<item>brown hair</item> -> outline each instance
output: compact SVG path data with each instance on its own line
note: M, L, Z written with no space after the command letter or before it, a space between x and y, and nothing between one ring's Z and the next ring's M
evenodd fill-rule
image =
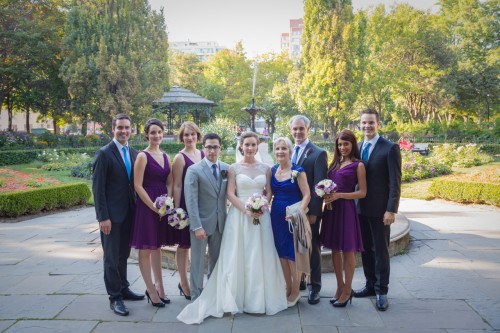
M152 118L145 122L144 130L146 141L148 138L149 131L151 126L155 125L161 128L163 132L164 128L164 126L162 122L159 120L155 118Z
M381 121L380 120L380 117L378 112L374 109L373 108L370 108L366 109L362 111L361 110L360 116L362 116L364 114L372 114L376 115L377 122Z
M189 129L193 131L197 134L197 141L201 141L202 136L199 128L194 122L190 121L186 121L182 123L179 129L179 131L178 138L180 142L183 142L183 136L186 129Z
M131 123L131 119L128 115L120 113L113 117L112 122L112 126L113 128L116 127L116 124L118 120L122 120L124 119L129 120L130 124Z
M349 157L351 160L355 161L360 159L360 153L356 138L354 134L351 130L343 129L337 136L335 143L334 157L332 162L329 167L328 174L332 171L336 170L340 168L341 160L342 156L339 149L338 145L339 139L351 142L352 148Z
M246 138L254 137L257 141L257 143L259 143L259 139L258 135L254 132L250 131L244 131L240 136L239 141L239 145L238 149L242 155L244 155L242 147L243 143Z

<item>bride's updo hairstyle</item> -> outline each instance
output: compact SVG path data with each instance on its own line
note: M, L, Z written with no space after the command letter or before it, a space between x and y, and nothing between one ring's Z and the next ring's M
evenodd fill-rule
M159 120L155 118L150 118L152 119L147 120L144 126L145 139L148 140L148 136L150 128L153 125L155 125L161 128L163 132L164 128L164 126L162 122Z
M288 149L289 153L289 158L291 158L292 153L293 149L293 145L290 139L289 139L285 137L278 137L273 143L273 150L275 150L278 143L283 142L285 143Z
M260 140L258 136L255 132L249 131L244 131L240 136L239 141L239 145L238 149L241 154L244 155L244 153L242 147L244 140L252 137L256 139L257 143L258 144Z

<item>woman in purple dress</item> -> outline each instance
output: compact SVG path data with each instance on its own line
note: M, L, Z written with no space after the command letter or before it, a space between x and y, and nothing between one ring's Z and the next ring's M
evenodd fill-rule
M294 306L300 298L300 293L299 289L300 281L300 275L298 274L295 260L294 241L294 236L290 231L288 222L286 219L286 207L294 204L300 201L301 208L304 212L308 205L310 200L310 192L306 176L302 167L291 163L291 155L293 150L291 141L287 138L282 137L275 140L273 145L276 159L278 163L272 167L271 187L273 196L271 215L271 221L275 245L281 264L286 284L287 299L289 307Z
M175 206L186 210L186 206L184 194L184 181L188 167L200 161L204 158L204 153L196 148L196 144L201 140L201 132L198 126L194 123L190 121L186 121L181 126L179 130L179 140L184 144L184 148L174 157L172 169L173 177L173 195ZM180 282L178 285L179 293L187 299L191 299L191 295L187 275L188 261L188 257L190 245L190 232L189 227L182 229L175 229L169 225L168 240L169 245L173 245L178 244L176 255L176 261L177 267L180 277Z
M328 177L337 184L337 191L324 196L324 203L332 205L332 210L325 209L323 216L320 238L323 246L332 250L332 259L337 281L337 290L334 297L330 301L334 307L345 307L349 301L352 301L352 283L355 267L355 252L363 251L361 232L354 199L364 198L366 194L366 171L364 165L360 160L360 154L354 133L349 130L344 130L339 133L335 143L334 159L328 169ZM355 189L358 184L358 190Z
M160 145L162 141L164 126L159 120L154 118L147 121L144 129L146 138L149 144L147 148L139 153L134 165L134 186L139 198L136 204L135 224L132 236L131 246L139 250L139 267L146 286L146 296L153 306L163 307L171 301L166 297L163 285L161 261L161 246L167 244L167 225L166 217L161 218L154 204L156 198L164 194L172 195L172 186L173 180L168 155L160 150ZM152 274L154 279L153 283Z

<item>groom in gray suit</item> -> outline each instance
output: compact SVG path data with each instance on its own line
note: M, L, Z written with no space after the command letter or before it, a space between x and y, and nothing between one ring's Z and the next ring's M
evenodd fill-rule
M221 148L221 139L217 134L209 133L203 137L203 147L205 154L205 158L188 168L185 179L184 186L187 211L189 215L190 225L191 253L190 279L192 300L194 301L201 293L203 289L203 280L206 248L208 243L208 254L209 258L208 277L210 276L219 256L221 240L227 214L226 207L226 199L228 164L218 161Z

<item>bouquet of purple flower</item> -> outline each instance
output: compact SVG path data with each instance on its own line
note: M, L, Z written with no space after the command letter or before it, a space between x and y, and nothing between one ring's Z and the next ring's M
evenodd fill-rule
M154 203L154 207L155 207L160 210L158 212L160 216L160 219L164 216L168 214L174 207L174 203L173 198L168 196L167 194L163 194L155 199Z
M187 226L189 225L189 220L187 212L184 209L180 208L176 208L171 210L168 216L167 221L168 219L168 224L175 228L176 229L183 229Z
M266 198L263 194L258 193L254 193L247 201L245 205L245 208L250 211L256 213L262 213L265 211L269 211L269 206L268 202ZM259 225L260 223L259 219L254 217L253 222L254 225Z
M336 191L337 189L337 184L335 183L330 179L325 179L318 182L315 186L315 194L319 197L324 198L325 194L329 194ZM330 210L332 209L331 203L328 203L326 206L327 209Z

